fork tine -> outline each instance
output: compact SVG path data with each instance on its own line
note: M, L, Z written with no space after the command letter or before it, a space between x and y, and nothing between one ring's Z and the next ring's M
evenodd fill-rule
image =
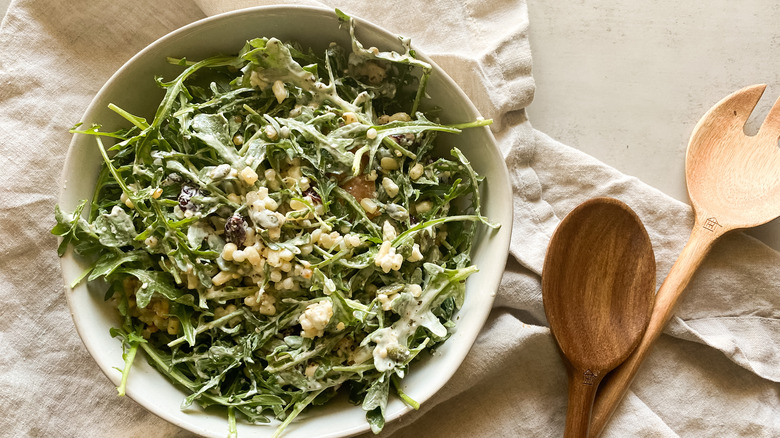
M763 134L776 135L780 134L780 98L778 98L770 110L766 118L760 127L759 134Z
M746 87L731 94L723 99L710 109L701 121L719 119L722 121L732 122L734 126L743 127L760 99L766 87L765 83Z

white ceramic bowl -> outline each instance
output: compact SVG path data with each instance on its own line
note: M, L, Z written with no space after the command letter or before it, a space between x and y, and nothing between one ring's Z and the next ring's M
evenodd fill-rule
M163 93L152 80L156 76L174 78L182 69L166 62L167 55L195 60L218 54L236 53L248 39L264 36L297 41L320 52L333 40L349 48L349 33L339 27L335 11L308 7L280 6L247 9L208 18L188 25L161 38L133 57L112 76L95 97L81 121L86 125L99 122L107 132L125 126L126 122L106 107L111 102L135 114L152 117ZM468 129L459 135L441 135L438 140L446 146L458 146L470 160L475 170L486 178L483 189L483 214L503 226L496 232L481 231L473 250L473 262L481 270L468 279L465 303L457 318L457 331L436 353L413 365L403 384L404 391L420 403L426 401L452 377L473 344L490 311L506 261L512 222L512 204L510 184L503 159L488 128ZM186 395L150 366L141 353L134 363L127 386L127 395L155 414L183 428L205 436L224 437L228 429L225 410L203 410L194 406L186 411L180 411L180 404ZM82 285L67 291L68 302L77 330L88 350L103 371L115 385L119 383L122 354L120 342L109 335L109 328L120 324L115 310L103 301L103 295ZM284 437L342 437L368 430L364 410L339 400L324 407L314 409L299 417L285 432ZM70 212L79 201L91 197L102 160L91 136L75 135L71 143L62 177L66 187L60 197L60 207ZM474 120L480 114L459 87L436 65L427 90L434 102L444 109L441 115L444 123ZM402 50L397 37L376 25L357 19L356 33L366 47L375 46L384 49ZM66 286L87 268L69 253L61 261ZM238 433L241 438L271 436L276 425L255 426L239 422ZM409 411L409 407L392 395L386 411L386 420L390 421ZM418 51L419 57L433 64L425 55Z

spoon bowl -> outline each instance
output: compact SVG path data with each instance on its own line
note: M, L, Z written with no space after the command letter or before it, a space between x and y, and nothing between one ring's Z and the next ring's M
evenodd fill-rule
M551 329L566 363L569 376L569 395L565 437L587 437L591 408L597 387L604 375L624 361L638 344L647 325L652 310L655 287L655 262L651 242L643 225L635 213L622 202L609 198L596 198L583 203L566 216L555 231L549 244L542 275L542 290L545 312Z

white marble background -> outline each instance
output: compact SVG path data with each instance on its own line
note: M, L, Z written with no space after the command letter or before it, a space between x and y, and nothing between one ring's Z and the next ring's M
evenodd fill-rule
M684 173L684 158L689 136L698 119L715 103L733 91L755 83L769 84L767 90L747 127L748 132L755 131L780 92L780 4L759 0L732 1L724 0L682 2L677 0L638 2L631 0L604 0L553 2L541 0L528 0L530 20L530 39L534 61L534 76L537 87L534 101L527 110L533 126L565 144L575 147L630 175L635 176L678 200L688 202ZM776 221L750 232L776 249L780 249L780 223Z

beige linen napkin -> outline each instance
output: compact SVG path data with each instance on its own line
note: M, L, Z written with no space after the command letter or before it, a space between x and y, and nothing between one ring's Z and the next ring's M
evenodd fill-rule
M153 40L182 25L219 12L268 3L236 0L102 1L73 0L69 2L15 0L0 29L0 228L0 436L157 437L192 436L117 394L84 349L74 329L63 294L54 239L48 233L59 188L58 179L70 136L66 131L78 120L96 91L122 63ZM566 376L544 317L539 280L546 244L560 218L582 201L595 196L614 196L630 204L645 222L655 247L660 284L684 244L693 219L689 207L532 129L524 110L534 95L525 0L405 1L403 7L353 0L337 2L305 3L335 7L412 38L415 45L431 56L464 88L485 117L495 119L493 130L506 157L514 189L515 220L509 260L493 311L470 354L451 381L418 411L388 424L382 436L470 437L561 436L565 411ZM737 436L780 437L780 255L744 234L734 234L719 242L694 279L673 320L648 359L604 436L609 437Z

